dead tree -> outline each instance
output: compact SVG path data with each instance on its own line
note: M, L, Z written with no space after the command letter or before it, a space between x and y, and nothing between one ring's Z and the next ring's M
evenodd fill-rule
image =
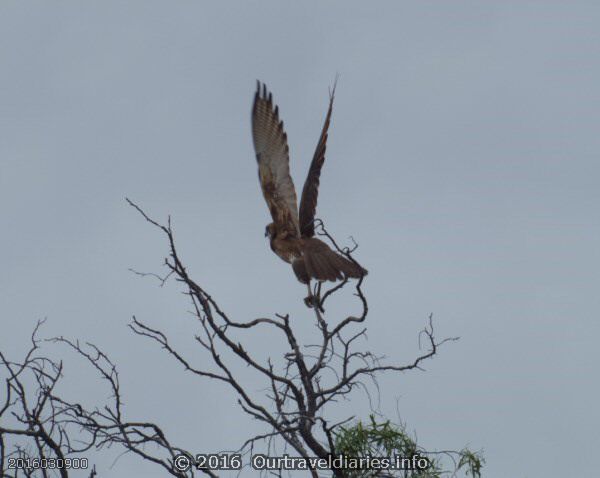
M365 379L376 380L377 374L388 372L403 372L420 368L422 362L434 356L440 345L453 338L439 341L435 338L431 317L423 332L427 348L409 364L388 364L372 351L364 350L365 324L369 309L362 287L363 279L352 281L345 280L329 287L318 282L308 286L311 307L317 329L317 343L302 344L296 335L289 314L240 321L230 317L208 291L190 275L177 251L170 217L165 226L148 216L138 205L126 201L165 236L170 251L164 263L167 269L165 277L154 274L163 284L171 277L181 284L190 301L197 326L196 341L210 360L199 366L189 360L171 345L166 333L134 317L129 326L134 333L153 340L188 372L202 380L212 380L226 384L237 398L237 403L248 416L264 424L263 433L248 438L239 446L239 453L248 454L262 441L269 448L274 440L281 440L288 450L303 458L336 456L336 433L351 418L333 423L328 417L327 406L361 388L368 390ZM11 476L51 476L47 474L17 475L7 472L6 461L11 454L30 453L41 456L67 457L110 446L119 446L163 468L166 473L181 478L194 476L194 468L182 470L174 466L173 460L180 454L191 455L188 450L169 441L159 426L151 422L128 422L124 415L119 377L115 366L98 347L59 337L50 340L66 345L86 360L108 384L112 392L111 403L89 410L76 401L69 401L53 391L62 371L62 364L34 356L39 346L34 332L32 349L21 364L11 363L1 354L2 365L10 372L5 384L9 395L0 411L0 415L10 411L24 427L16 429L0 428L0 478ZM274 357L261 361L236 337L249 329L266 327L276 331L289 351L278 359ZM336 319L325 316L326 305L333 295L351 292L356 302L356 314ZM233 361L244 364L262 377L268 393L252 393L236 375ZM7 452L4 442L6 438L22 435L30 437L36 448L26 451L21 446ZM321 222L316 222L318 234L329 241L336 250L352 261L356 244L351 248L341 248L328 233ZM34 403L30 404L20 377L27 372L33 373L38 386ZM313 477L332 474L339 478L347 476L341 468L326 472L310 471ZM216 471L203 469L202 473L217 477ZM62 469L57 476L68 477L68 470ZM13 410L17 405L22 409L17 415ZM77 433L77 447L72 438Z

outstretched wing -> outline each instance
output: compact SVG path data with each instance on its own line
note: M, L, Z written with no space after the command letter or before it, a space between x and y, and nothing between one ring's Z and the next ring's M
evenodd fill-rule
M326 144L328 136L328 130L330 123L335 90L335 83L330 95L329 107L326 118L322 130L309 170L303 189L301 199L299 215L300 227L300 232L303 237L310 237L314 236L314 221L317 203L321 169L324 163L325 158Z
M257 81L257 90L255 95L252 113L252 130L254 146L259 169L259 177L263 194L276 227L280 231L286 230L293 237L299 237L299 231L296 193L289 169L289 151L286 134L283 127L283 122L279 120L278 109L272 102L272 95L267 89L265 85Z

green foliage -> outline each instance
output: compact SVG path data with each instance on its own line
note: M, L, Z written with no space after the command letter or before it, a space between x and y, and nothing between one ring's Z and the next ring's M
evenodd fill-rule
M354 470L346 470L347 478L368 478L382 476L395 476L403 478L438 478L450 476L455 477L459 476L459 471L474 478L481 478L481 470L484 460L480 452L474 452L466 448L460 451L429 452L418 446L415 440L408 435L404 426L393 424L388 420L383 422L377 422L373 414L367 424L360 421L348 427L340 427L336 434L335 444L336 454L341 454L347 457L358 458L372 457L383 458L398 456L410 459L414 456L426 457L430 465L425 469L384 470L386 471L368 469Z
M480 452L473 452L466 448L460 451L460 458L457 466L457 470L466 467L466 475L469 475L475 478L481 478L481 469L485 461L483 457Z

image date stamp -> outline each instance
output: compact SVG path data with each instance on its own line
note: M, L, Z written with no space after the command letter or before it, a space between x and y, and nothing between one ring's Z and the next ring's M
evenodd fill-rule
M182 471L184 472L194 468L198 470L240 470L242 467L242 463L241 454L229 454L225 453L211 454L197 454L193 456L188 454L183 453L175 456L173 460L173 467L178 471Z
M21 458L9 457L7 460L7 469L19 469L29 471L40 469L46 470L59 469L87 469L89 464L87 458Z

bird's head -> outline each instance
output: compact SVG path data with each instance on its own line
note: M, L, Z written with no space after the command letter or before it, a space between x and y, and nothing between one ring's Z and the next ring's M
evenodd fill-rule
M270 237L268 238L273 239L275 236L276 232L275 225L274 223L271 223L267 225L265 229L265 237Z

